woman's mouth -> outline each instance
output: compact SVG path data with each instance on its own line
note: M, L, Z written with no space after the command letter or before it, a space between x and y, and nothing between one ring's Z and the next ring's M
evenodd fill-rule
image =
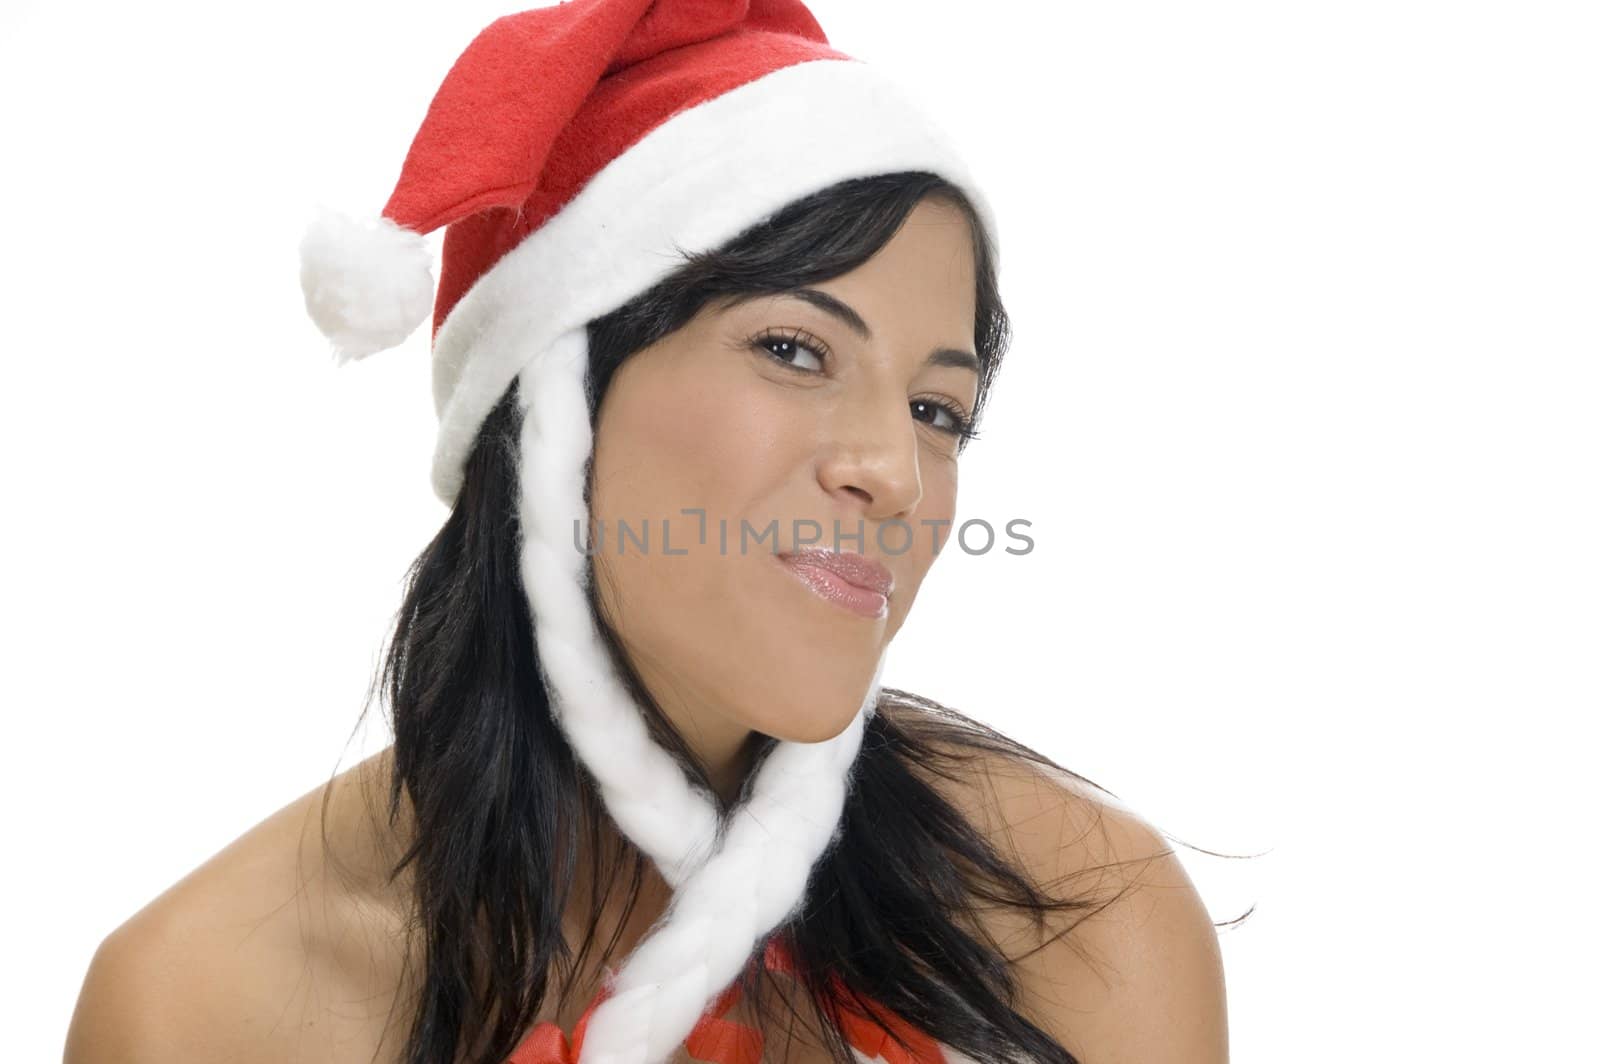
M860 554L819 549L807 549L798 551L775 554L775 558L819 596L857 615L878 619L885 617L888 611L888 597L893 588L893 576L880 564Z

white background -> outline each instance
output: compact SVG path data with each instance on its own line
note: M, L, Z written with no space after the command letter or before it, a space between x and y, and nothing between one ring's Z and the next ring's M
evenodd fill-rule
M1257 910L1223 935L1235 1061L1592 1059L1594 915L1592 761L1600 620L1600 365L1600 42L1591 5L1538 3L982 4L817 0L813 8L836 46L904 77L966 147L1001 219L1002 286L1017 332L980 440L964 460L961 516L1027 517L1037 546L1029 556L943 554L893 652L887 679L977 715L1110 788L1151 821L1196 846L1262 857L1229 861L1179 849L1218 921ZM297 241L314 202L376 214L442 75L478 29L513 6L455 4L7 4L0 19L5 203L4 630L7 1058L55 1060L89 956L105 933L252 824L389 740L381 715L347 745L406 567L445 516L426 481L433 429L426 328L401 347L336 372L300 301Z

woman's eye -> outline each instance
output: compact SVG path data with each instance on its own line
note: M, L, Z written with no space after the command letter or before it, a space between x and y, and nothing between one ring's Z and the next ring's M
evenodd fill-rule
M964 414L949 404L925 399L913 399L911 405L915 416L922 420L921 414L932 413L933 419L929 423L939 430L957 436L966 435L968 431L968 420ZM942 414L946 421L942 425L937 419Z
M751 341L753 346L758 347L776 361L788 366L808 372L814 372L821 369L827 353L820 342L807 339L800 335L769 333L758 336ZM815 366L808 366L803 363L807 357L815 361Z

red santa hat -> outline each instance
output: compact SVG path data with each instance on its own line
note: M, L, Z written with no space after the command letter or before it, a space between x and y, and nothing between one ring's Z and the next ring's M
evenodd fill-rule
M682 251L711 251L794 200L846 179L896 171L934 171L964 190L996 243L992 211L947 136L902 88L872 67L832 48L814 17L799 0L573 0L498 18L475 37L450 70L428 108L382 216L365 223L326 211L310 225L300 248L307 310L343 363L398 345L433 311L432 390L439 423L430 482L438 498L453 504L478 429L514 380L519 383L523 576L553 710L620 828L654 860L675 892L670 911L627 960L587 1029L582 1064L649 1064L666 1059L750 958L754 944L800 907L809 871L836 831L852 763L877 700L882 659L855 718L843 733L823 743L778 743L728 825L652 738L610 660L584 593L587 557L571 547L572 521L587 518L582 486L593 443L585 393L586 324L653 286L682 263ZM435 293L423 235L445 225L440 280Z

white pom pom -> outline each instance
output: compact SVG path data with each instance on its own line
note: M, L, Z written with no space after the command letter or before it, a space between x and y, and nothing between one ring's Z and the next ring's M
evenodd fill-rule
M300 244L301 282L308 314L334 346L338 365L396 346L405 340L431 313L434 295L430 255L421 234L403 227L385 216L363 221L320 207Z

